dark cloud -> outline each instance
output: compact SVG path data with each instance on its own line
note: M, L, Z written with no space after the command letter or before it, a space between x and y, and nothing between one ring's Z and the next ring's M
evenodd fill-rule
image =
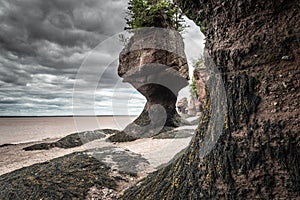
M124 26L123 16L117 13L122 13L126 6L126 1L86 0L53 0L49 1L31 0L22 1L12 0L5 0L0 3L2 8L1 15L1 40L5 47L20 53L23 51L30 55L25 46L35 46L35 42L43 41L44 40L64 46L74 47L83 46L93 46L101 40L101 35L109 36L122 30ZM39 50L36 47L30 51Z
M16 115L24 113L33 112L42 109L47 113L47 110L60 109L69 112L72 105L72 91L78 69L85 58L92 49L107 38L122 31L125 24L124 15L127 4L127 0L116 0L112 1L100 0L53 0L49 1L33 0L17 1L19 0L2 0L0 5L0 110L2 115L11 114ZM103 86L108 87L116 81L117 77L114 70L107 70L101 81ZM87 73L87 77L82 81L89 85L90 80ZM98 64L101 68L101 58L98 58Z
M81 63L85 52L93 48L107 37L122 31L125 23L123 14L126 7L126 1L86 0L87 1L77 0L53 0L49 1L31 0L22 1L12 0L5 0L0 2L1 11L0 12L0 48L2 55L9 53L13 55L15 60L26 62L33 65L40 65L52 68L73 68Z
M82 95L75 106L84 108L94 100L92 85L96 82L98 92L95 97L98 108L105 114L105 110L111 102L114 86L120 82L120 78L117 76L118 54L121 49L120 44L105 43L106 39L115 35L115 40L118 40L117 34L123 31L125 24L124 19L128 0L25 0L1 0L0 5L0 115L39 115L72 114L72 99L74 83L78 84L87 93ZM119 102L125 104L129 95L136 90L125 84L119 88L127 88L123 91L119 91ZM135 96L138 100L132 104L135 112L139 112L144 103L143 97L138 92ZM194 30L190 34L185 32L185 37L195 36L198 32ZM83 62L88 56L90 61L84 66ZM124 105L114 104L124 110ZM99 77L99 71L105 72ZM79 70L83 75L78 77ZM103 45L95 49L99 43ZM88 55L93 51L93 56Z

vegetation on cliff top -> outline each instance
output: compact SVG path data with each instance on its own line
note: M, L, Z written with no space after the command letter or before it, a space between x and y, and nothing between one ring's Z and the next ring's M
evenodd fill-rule
M130 0L128 4L128 10L126 19L128 27L124 28L127 29L132 30L144 27L152 27L169 28L177 30L182 31L184 27L183 22L182 13L178 6L175 5L168 0Z

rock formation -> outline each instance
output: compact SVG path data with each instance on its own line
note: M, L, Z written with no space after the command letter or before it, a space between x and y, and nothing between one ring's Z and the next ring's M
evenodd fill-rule
M177 106L176 104L179 114L184 115L188 114L187 113L188 107L188 102L187 97L185 97L181 99L177 102Z
M193 75L195 80L195 84L197 89L197 101L195 101L196 114L199 115L203 112L204 108L205 101L206 97L206 88L205 90L206 81L207 81L209 77L208 76L208 72L204 67L203 69L195 68Z
M123 199L271 199L299 199L300 193L300 126L300 103L299 99L300 89L300 68L299 23L300 15L299 2L292 0L274 0L268 1L250 0L214 1L192 0L175 0L187 16L195 21L206 35L205 51L210 55L217 66L226 88L227 104L228 109L221 137L211 151L202 158L203 138L208 134L217 134L209 127L209 120L212 115L212 103L215 90L210 90L206 99L205 111L195 136L187 150L174 162L168 166L150 175L137 186L133 187L124 194ZM207 85L216 85L213 78L209 79ZM208 63L207 68L212 71L212 64Z
M172 30L157 28L153 27L135 31L134 35L121 53L119 61L118 75L124 79L123 82L128 82L147 98L147 102L141 115L131 124L126 127L124 132L137 137L147 137L152 136L157 133L163 128L180 126L181 120L176 110L176 104L178 93L182 88L188 85L188 66L184 51L184 45L183 40L179 32Z
M195 105L197 100L195 99L197 98L192 97L190 100L188 110L188 115L191 116L196 116L197 112L196 109L196 105Z

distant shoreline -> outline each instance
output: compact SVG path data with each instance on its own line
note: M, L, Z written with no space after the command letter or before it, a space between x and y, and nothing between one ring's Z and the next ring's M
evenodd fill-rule
M133 117L124 115L115 116L105 115L95 116L79 115L81 116L63 115L65 116L59 115L61 116L0 116L0 144L13 143L22 143L25 141L39 141L48 138L57 138L64 137L71 133L96 130L109 128L110 129L123 129L137 117Z

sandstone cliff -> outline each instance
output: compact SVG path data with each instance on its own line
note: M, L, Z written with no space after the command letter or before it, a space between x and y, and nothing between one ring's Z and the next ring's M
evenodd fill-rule
M176 110L176 104L178 93L183 87L187 86L188 74L188 67L186 57L184 51L184 45L183 40L179 32L172 30L152 27L138 30L134 32L134 36L130 38L129 42L120 54L120 59L118 71L119 76L122 77L124 82L128 82L147 98L147 102L141 115L131 124L125 128L124 132L135 137L150 137L158 133L161 129L168 128L177 127L181 124L181 120Z
M152 174L137 186L130 189L124 194L123 199L298 199L300 195L300 138L299 129L300 119L299 115L300 70L299 24L300 15L299 3L291 0L286 1L280 0L265 1L251 0L216 1L196 0L175 0L185 13L199 25L206 36L206 51L212 58L221 73L226 90L227 102L227 113L222 134L212 151L203 157L200 156L203 138L208 134L209 122L212 112L210 96L215 95L213 90L207 97L205 114L197 130L197 134L188 148L181 157L164 169ZM212 64L207 64L208 69L212 69Z

